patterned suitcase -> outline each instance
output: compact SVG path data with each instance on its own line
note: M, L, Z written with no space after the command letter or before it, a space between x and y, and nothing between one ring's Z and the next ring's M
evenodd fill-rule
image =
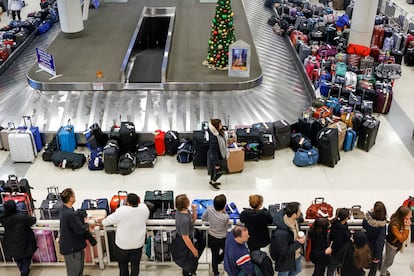
M33 162L37 155L37 151L35 141L33 135L31 131L23 128L19 128L16 132L13 132L8 135L8 139L10 150L10 154L12 162Z

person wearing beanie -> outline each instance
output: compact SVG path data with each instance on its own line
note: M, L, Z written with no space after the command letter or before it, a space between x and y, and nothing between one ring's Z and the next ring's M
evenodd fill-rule
M367 238L364 232L359 231L355 232L351 238L351 241L348 241L346 245L342 247L340 251L338 252L337 257L341 262L341 276L365 276L364 268L369 268L371 264L372 260L371 255L371 251L367 243Z
M349 210L345 208L342 208L337 211L337 216L333 219L329 236L329 238L331 245L332 251L331 256L332 256L329 266L328 264L327 276L334 276L335 272L337 268L340 264L340 258L337 257L338 252L350 241L351 234L349 230L347 222L349 218L350 214Z
M30 272L30 266L32 257L37 248L35 236L31 226L36 223L36 218L20 212L18 212L16 204L13 200L9 200L4 203L4 215L0 219L0 224L4 227L5 231L3 240L4 250L6 255L14 258L22 276L27 276Z

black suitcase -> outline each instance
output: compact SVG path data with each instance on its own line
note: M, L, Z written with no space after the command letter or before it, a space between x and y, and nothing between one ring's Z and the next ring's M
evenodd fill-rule
M106 144L108 140L108 135L103 133L100 127L97 123L95 123L90 126L91 133L92 131L93 138L95 141L97 146L103 148Z
M352 118L352 128L356 133L358 137L364 119L364 115L359 111L354 111L354 114Z
M195 168L199 166L207 166L207 154L209 147L209 141L205 138L210 136L209 135L208 130L203 130L199 131L193 131L193 167Z
M297 128L297 132L299 132L304 136L310 139L311 139L312 135L312 127L315 121L315 118L311 117L306 117L308 118L302 117L301 116L298 120Z
M23 193L27 193L28 197L29 197L32 209L34 209L34 201L32 197L31 190L34 188L30 186L28 180L24 178L23 178L19 180L17 176L15 175L10 175L9 174L8 179L4 184L3 189L4 192L14 193L13 192Z
M401 66L404 55L404 53L402 51L393 49L391 51L391 57L392 55L395 59L395 63L398 64L400 64Z
M240 143L243 147L245 151L245 160L253 160L258 161L260 156L260 132L258 129L254 128L238 128L236 131L237 139L238 143Z
M179 132L170 130L165 133L164 141L165 143L165 154L170 155L175 155L177 152L179 144L180 144L179 139Z
M119 149L117 140L110 139L107 143L103 150L104 169L106 173L113 174L117 173L118 169L119 153Z
M404 56L404 62L406 66L414 66L414 48L408 48L406 51L405 55Z
M154 142L150 141L146 141L148 142L143 142L140 146L137 152L136 159L136 166L140 168L152 168L154 167L157 160L157 157Z
M275 156L276 145L276 141L273 134L263 134L261 137L260 147L261 151L261 156L266 157L270 157L274 158Z
M47 189L48 193L46 199L42 201L40 208L40 216L41 220L59 220L60 210L63 206L63 203L60 197L58 187L48 187Z
M319 158L319 163L333 168L337 163L340 159L340 155L338 147L338 130L331 128L323 128L318 134L317 138L318 142Z
M375 144L378 131L380 123L380 121L372 117L369 118L364 120L360 129L359 136L357 143L357 147L368 152Z
M121 153L130 152L135 152L137 148L136 145L138 140L137 137L137 132L136 134L134 123L130 122L121 122L121 124L119 132L119 146Z
M321 118L315 120L311 127L311 135L310 140L311 138L312 145L316 146L318 144L317 140L317 136L320 130L328 126L333 121L328 118Z
M274 131L273 124L272 122L259 122L261 123L256 123L251 126L259 130L261 134L269 134L274 135Z
M154 205L150 209L150 218L157 219L161 219L170 217L173 212L174 214L174 195L173 191L169 190L167 191L155 190L153 191L146 191L145 193L144 202L148 202Z
M289 147L290 141L291 126L290 125L287 121L283 120L281 120L273 122L273 126L275 135L276 143L276 150L281 149L288 147Z

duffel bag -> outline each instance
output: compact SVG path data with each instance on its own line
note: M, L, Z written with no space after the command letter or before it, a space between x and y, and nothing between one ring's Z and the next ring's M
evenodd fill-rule
M356 54L360 56L369 56L370 54L371 49L368 47L362 45L356 44L352 44L352 43L348 45L347 49L347 53L350 54Z
M329 218L328 217L333 217L333 207L329 204L325 202L323 197L317 197L307 209L306 212L306 219Z
M70 168L74 170L75 169L81 168L85 163L86 162L86 158L84 154L81 154L69 152L58 151L52 154L52 162L53 162L55 166L63 168Z
M294 157L293 162L296 166L300 167L304 167L313 165L317 164L319 157L319 152L317 148L313 147L309 150L301 149L301 148L296 151Z

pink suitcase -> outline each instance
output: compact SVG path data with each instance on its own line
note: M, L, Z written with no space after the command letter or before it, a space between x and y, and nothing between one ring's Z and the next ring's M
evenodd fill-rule
M8 137L8 141L10 150L10 154L12 162L33 162L37 155L37 151L35 141L32 133L30 130L21 128L16 131L9 134Z
M54 236L53 231L47 230L34 230L35 235L37 242L38 249L37 249L32 258L33 262L50 263L57 262L57 259L55 251L54 240Z

